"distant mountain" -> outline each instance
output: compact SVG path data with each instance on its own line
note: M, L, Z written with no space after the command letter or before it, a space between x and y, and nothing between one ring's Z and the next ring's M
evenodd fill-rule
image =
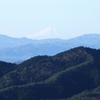
M45 56L47 55L41 56L37 56L29 59L18 65L9 63L3 62L0 63L1 68L1 72L5 73L0 77L0 99L3 100L99 100L100 96L100 50L93 49L84 47L80 47L74 48L67 51L61 52L54 56ZM10 69L11 70L7 71L6 71L9 67Z
M38 32L33 34L34 35L26 36L29 38L33 39L37 39L42 40L40 39L45 39L52 38L50 39L58 38L62 38L61 32L60 34L57 29L49 27L47 28L46 28Z
M24 37L20 38L13 38L5 35L1 35L0 33L0 48L3 48L14 47L27 44L30 43L34 43L36 40L29 39Z
M0 60L4 61L13 62L19 61L23 61L30 58L34 56L41 55L54 55L58 53L63 51L68 50L71 48L77 47L78 46L82 46L94 48L99 49L100 47L100 34L87 34L85 35L84 35L74 38L66 40L58 39L48 39L38 40L34 40L26 38L12 38L7 36L1 35L0 36L1 43L0 46Z
M78 46L79 45L80 45L93 48L99 49L100 47L100 43L99 45L100 39L100 34L87 34L74 38L67 40L67 43L71 43Z

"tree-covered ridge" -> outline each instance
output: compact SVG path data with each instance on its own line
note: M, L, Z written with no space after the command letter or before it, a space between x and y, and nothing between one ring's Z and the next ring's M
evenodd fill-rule
M71 49L71 50L60 53L54 56L45 56L47 55L41 56L37 56L29 59L20 64L14 69L2 76L0 80L0 86L1 90L0 91L0 98L3 100L61 100L65 99L71 100L69 99L76 100L83 100L87 99L86 100L94 99L94 98L93 94L90 98L89 96L82 98L81 95L73 96L80 93L81 93L85 95L83 91L87 91L86 90L92 94L95 92L90 92L91 88L94 91L100 84L100 50L93 49L81 47L76 47L78 48ZM77 98L79 99L74 99Z
M1 61L0 62L0 78L7 73L14 70L15 68L16 70L17 65L15 64L5 62Z
M5 87L13 85L19 85L26 84L34 82L38 82L43 81L51 76L55 73L59 72L63 70L67 70L65 69L71 67L74 65L74 66L83 62L88 58L88 54L86 52L83 48L84 47L80 47L80 49L78 49L66 51L62 53L58 54L54 56L40 56L34 57L28 60L17 66L17 69L14 70L7 74L3 77L2 76L2 80L0 84L2 87L0 87L1 88L4 86Z

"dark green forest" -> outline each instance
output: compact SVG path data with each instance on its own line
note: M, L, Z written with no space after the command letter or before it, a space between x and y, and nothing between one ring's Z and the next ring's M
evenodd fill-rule
M81 47L74 48L67 51L62 52L56 55L52 56L42 55L44 56L36 56L25 61L20 64L9 63L1 61L0 62L0 99L3 100L99 100L100 98L100 50L89 48L85 48L87 47L79 46Z

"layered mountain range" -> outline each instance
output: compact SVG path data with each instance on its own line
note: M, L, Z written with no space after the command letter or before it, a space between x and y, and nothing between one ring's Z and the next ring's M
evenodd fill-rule
M23 37L24 38L14 38L3 35L0 35L0 60L10 62L23 61L30 58L34 56L41 55L54 55L58 53L63 51L68 50L71 48L79 46L83 46L88 47L99 49L100 47L100 43L99 45L100 39L100 34L87 34L85 35L84 35L74 38L66 40L59 39L55 38L56 39L51 39L35 40L31 39Z
M80 47L74 48L67 51L61 52L53 56L48 56L46 55L33 57L17 65L13 63L9 63L0 61L0 99L3 100L99 100L100 98L100 50L98 49L93 49L81 46Z

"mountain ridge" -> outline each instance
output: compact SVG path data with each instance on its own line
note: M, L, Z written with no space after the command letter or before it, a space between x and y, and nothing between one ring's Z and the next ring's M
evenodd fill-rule
M71 49L63 52L61 52L53 56L49 56L43 55L45 56L39 56L33 57L17 65L16 68L12 69L11 71L4 74L0 79L0 98L3 100L14 100L12 99L21 100L38 100L42 99L45 100L50 99L50 100L54 99L57 100L57 99L61 100L65 98L67 100L77 100L79 99L75 99L74 95L77 95L77 98L81 98L82 97L78 95L80 94L85 96L87 95L83 92L85 91L89 91L87 93L91 93L91 98L98 98L98 96L94 96L93 93L94 92L90 92L91 90L95 90L97 87L99 90L100 80L100 50L98 49L94 49L81 46L80 47L74 48ZM89 94L88 95L86 100L90 100Z
M69 50L71 48L79 46L83 46L93 48L99 49L100 47L100 43L99 45L100 39L100 35L98 34L87 34L85 35L84 35L74 38L66 40L58 39L49 39L39 40L35 40L24 38L22 38L18 39L20 38L14 39L13 37L11 41L10 41L6 39L6 41L1 41L0 48L0 60L6 61L10 62L23 61L30 58L34 56L41 55L49 55L51 56L56 54L65 50Z

